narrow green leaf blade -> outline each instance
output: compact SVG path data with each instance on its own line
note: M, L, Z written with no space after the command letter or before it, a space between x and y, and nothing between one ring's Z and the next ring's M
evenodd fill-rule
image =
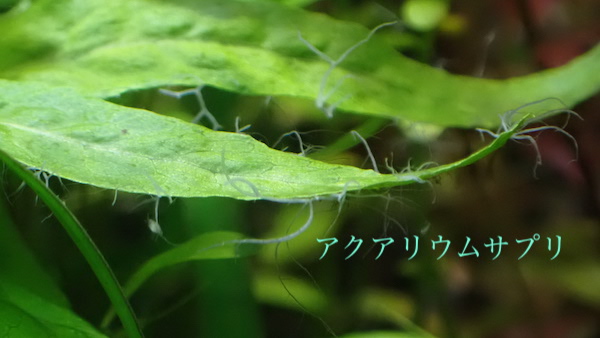
M211 259L223 259L238 258L250 255L255 251L250 245L241 246L234 242L243 238L243 235L235 232L219 231L200 235L188 241L150 259L135 272L124 287L125 294L129 296L136 290L151 276L159 270L178 264L191 261Z
M253 285L253 291L259 301L266 304L280 308L301 311L307 311L313 314L325 314L328 308L329 304L327 296L313 284L310 282L291 275L283 275L283 273L276 274L260 271L255 274ZM295 299L301 299L303 303L299 304Z
M0 149L0 160L9 169L24 181L48 207L63 226L63 227L84 256L106 292L111 301L116 308L125 330L130 337L141 337L143 336L133 312L127 301L117 280L106 261L89 236L86 231L72 213L56 195L30 172L24 168L6 153Z
M224 259L238 258L247 256L253 254L256 250L255 245L241 245L234 242L243 238L243 235L235 232L227 231L216 231L197 236L190 240L152 258L143 264L129 279L124 288L125 295L129 297L149 278L157 272L168 267L182 263L201 260ZM110 309L102 320L102 327L108 326L114 317L114 310Z
M68 300L56 284L44 270L32 253L20 237L16 227L12 221L9 212L5 207L3 201L0 201L0 269L2 278L9 280L17 284L42 298L48 301L64 307L68 307Z
M19 237L9 217L7 210L0 204L0 266L0 337L104 337L89 324L72 312L69 308L69 303L56 284L43 270L32 254Z
M37 295L11 281L6 280L0 275L0 337L46 337L85 338L83 337L94 338L106 337L82 319L75 315L71 311Z

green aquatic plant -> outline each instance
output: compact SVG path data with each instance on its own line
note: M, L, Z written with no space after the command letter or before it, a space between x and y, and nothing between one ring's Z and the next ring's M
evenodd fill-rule
M0 15L0 143L0 158L7 168L27 184L56 217L73 240L103 286L126 333L133 338L144 335L127 299L151 276L162 269L187 261L242 258L257 250L239 250L250 245L278 244L295 238L313 224L314 204L322 200L340 203L356 192L420 183L481 160L511 140L525 140L537 147L531 133L551 129L565 133L561 128L550 126L527 128L528 124L559 113L599 91L600 78L588 75L600 72L600 45L565 66L514 79L492 80L456 76L404 57L376 34L379 29L393 29L393 24L383 24L370 31L357 24L338 20L274 1L156 1L43 0L30 2L23 1ZM48 181L51 176L110 190L121 192L149 195L156 199L154 218L147 221L152 233L164 236L158 221L159 198L224 197L246 201L259 200L308 206L309 218L298 230L284 236L267 239L248 238L234 231L217 231L195 237L148 260L131 277L122 290L109 265L72 212L50 189ZM359 131L351 131L330 149L337 149L361 142L366 147L373 170L320 161L306 153L299 132L290 132L299 139L301 155L276 150L242 132L248 128L236 126L235 132L217 131L223 129L216 115L209 113L202 91L206 86L250 96L295 97L313 102L331 118L334 113L372 117ZM442 165L424 165L415 169L380 173L367 140L382 123L375 118L398 119L406 122L427 123L441 127L486 128L501 127L497 132L476 129L494 138L466 158ZM18 286L23 277L9 271L0 281L0 333L10 336L104 336L71 311L65 301L54 301L58 290ZM131 92L155 89L179 99L192 94L199 102L200 110L193 122L111 102ZM111 309L104 318L102 328L110 335ZM212 125L212 130L196 123L205 117ZM560 98L558 110L555 103L547 97Z

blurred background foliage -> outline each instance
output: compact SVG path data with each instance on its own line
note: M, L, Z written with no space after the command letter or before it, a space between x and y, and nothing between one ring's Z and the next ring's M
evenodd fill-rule
M537 138L544 165L535 168L535 153L531 145L512 143L487 159L431 183L348 196L343 206L333 202L319 204L312 228L289 243L265 246L253 258L182 263L153 276L131 299L149 337L323 337L354 332L383 331L405 332L391 337L425 337L429 334L442 337L594 337L600 335L600 263L599 256L600 161L596 148L600 143L600 98L596 96L574 108L585 120L573 120L565 129L578 140L578 154L568 138L548 131ZM399 51L415 59L463 75L502 79L561 65L595 45L600 35L600 3L590 0L501 0L315 1L289 0L290 5L297 5L369 27L400 18L403 29L381 32ZM252 124L247 133L275 148L301 153L296 136L279 137L293 130L299 131L309 155L324 161L370 167L363 145L332 151L325 148L350 130L361 128L379 164L385 159L397 169L430 161L444 163L466 156L482 144L476 131L456 129L440 130L340 113L329 119L306 101L288 98L248 97L207 87L202 90L208 106L226 130L235 130L235 118L240 117L241 125ZM154 210L147 196L119 193L113 205L114 192L52 179L51 186L82 221L122 282L149 258L172 247L149 231L146 225ZM65 292L75 312L92 323L99 323L110 304L95 278L69 238L28 189L16 191L21 182L5 174L4 200L21 235L42 265ZM160 206L160 219L166 239L178 244L200 233L228 229L259 238L279 237L304 223L306 212L296 205L280 205L265 201L247 202L221 198L163 200ZM150 90L124 94L116 102L191 120L199 108L192 96L178 100ZM483 244L498 236L509 242L497 261ZM514 244L515 239L529 238L538 232L542 238L521 261L522 247ZM439 235L452 241L449 252L437 261L440 250L432 251L429 243ZM421 236L421 246L414 260L404 248L404 237ZM555 261L546 246L546 237L562 236L562 249ZM370 238L393 237L397 242L375 261L379 248ZM366 241L356 255L346 260L349 250L342 250L353 235ZM468 236L480 252L480 257L457 257ZM335 237L341 241L320 260L324 245L315 238Z

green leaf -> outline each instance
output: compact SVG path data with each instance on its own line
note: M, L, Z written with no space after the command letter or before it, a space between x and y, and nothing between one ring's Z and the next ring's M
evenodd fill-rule
M2 278L13 282L17 284L47 301L63 307L68 307L69 303L56 284L45 272L35 258L33 254L26 246L21 239L4 205L1 200L0 205L0 269Z
M409 0L402 5L402 17L404 22L410 27L417 30L426 31L430 31L437 27L448 13L449 2L445 0Z
M221 259L238 258L247 256L255 252L256 247L252 245L241 245L235 241L242 239L243 235L235 232L225 231L216 231L197 236L190 240L152 258L143 264L130 278L124 287L124 294L129 297L149 278L157 272L165 268L181 263L200 260ZM105 316L102 323L102 327L108 327L114 316L114 311L111 309Z
M328 306L328 297L311 282L293 276L263 272L255 274L253 285L253 291L257 299L263 303L282 308L300 311L307 311L313 314L324 314ZM300 304L297 300L301 300Z
M98 332L89 324L74 314L69 310L43 298L32 292L6 279L0 275L0 337L63 337L67 338L74 337L106 337Z
M248 245L241 246L234 242L244 237L240 234L235 232L218 231L200 235L188 241L150 259L135 272L124 287L124 292L128 297L132 294L151 276L158 271L167 267L181 263L190 261L212 259L223 259L244 257L251 254L255 251Z
M394 48L376 37L356 50L331 73L324 89L319 93L319 86L330 65L319 58L298 38L298 31L307 40L333 59L367 36L368 31L360 26L273 2L218 1L214 0L193 1L177 0L166 3L153 1L45 0L34 2L29 10L0 18L0 75L8 78L38 80L46 83L76 87L98 97L107 98L131 90L178 85L196 86L202 83L244 94L294 96L320 100L342 77L349 76L328 102L333 103L348 96L339 106L340 110L447 126L498 126L498 115L522 104L550 97L561 98L569 107L595 94L600 88L600 78L588 75L600 73L600 46L565 66L531 75L507 80L480 79L454 75L413 61L397 53Z
M87 98L68 88L49 87L43 84L0 81L0 148L22 163L64 178L109 189L165 196L197 197L206 196L222 196L243 199L291 199L338 195L359 189L403 185L418 182L476 161L502 146L522 126L518 123L510 130L503 133L487 146L463 160L429 169L398 174L381 174L372 170L364 170L348 166L328 164L293 154L275 150L247 135L227 132L217 132L204 127L139 109L128 108L93 98Z
M124 296L117 280L101 253L97 248L83 227L72 213L54 193L31 173L0 149L0 159L6 167L19 177L30 187L52 212L84 256L115 307L123 325L129 336L133 338L143 336L131 307ZM11 308L8 312L15 314L15 310ZM9 296L20 291L9 292ZM4 286L10 290L10 283ZM13 301L16 299L9 298Z
M3 205L0 206L0 258L0 337L104 337L89 324L75 315L72 311L68 309L69 305L67 300L51 278L44 272L32 254L26 247L19 237Z
M370 319L383 320L394 324L408 331L402 334L409 336L422 337L431 337L433 336L419 327L408 318L414 318L414 305L406 296L394 291L381 289L371 289L360 294L358 298L359 308L362 316Z

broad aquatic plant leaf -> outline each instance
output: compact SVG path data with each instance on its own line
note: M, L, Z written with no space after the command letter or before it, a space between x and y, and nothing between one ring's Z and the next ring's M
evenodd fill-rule
M0 337L38 337L43 338L47 337L84 338L107 337L100 333L92 326L69 310L52 302L9 280L0 275Z
M387 187L414 183L475 162L500 147L522 128L523 120L500 134L487 146L460 161L427 169L402 173L384 174L349 166L329 164L297 155L272 149L247 135L235 133L214 131L204 127L144 110L125 107L94 98L87 98L69 88L53 87L38 83L26 83L0 80L0 149L24 164L70 180L110 189L161 196L199 197L220 196L242 199L298 199L325 196L340 197L347 192L368 188Z
M556 96L570 106L597 93L600 88L600 78L588 75L600 73L600 45L563 67L526 76L504 80L481 79L454 75L411 60L397 53L393 47L375 37L357 49L330 74L323 91L318 88L330 65L318 57L299 39L298 33L332 59L338 58L346 50L367 36L368 31L361 26L273 2L221 1L212 0L192 1L184 0L158 1L41 0L32 3L30 8L0 17L0 77L35 80L74 87L101 98L116 96L126 91L176 85L195 86L205 84L244 94L293 96L316 100L323 99L341 78L346 78L327 102L334 103L338 101L340 110L445 126L498 126L498 115L520 105L545 98Z

